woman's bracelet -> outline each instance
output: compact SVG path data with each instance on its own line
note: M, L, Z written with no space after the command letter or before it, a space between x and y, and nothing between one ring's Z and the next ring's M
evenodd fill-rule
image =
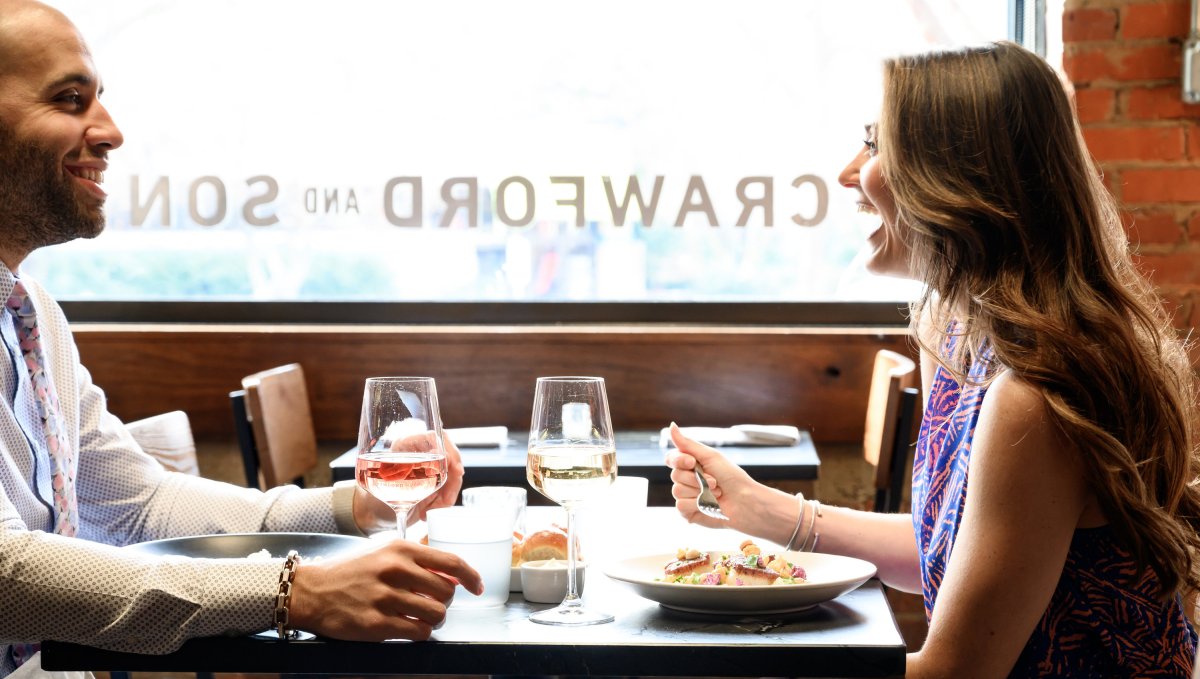
M811 504L810 510L811 516L809 528L801 545L800 551L807 551L811 552L816 550L820 535L815 529L816 519L822 516L820 508L820 504L819 500L814 499L809 501ZM810 533L813 538L812 544L805 548L805 544Z
M795 528L785 547L788 550L792 550L797 536L798 536L803 520L805 508L805 499L802 492L798 492L794 495L798 498L799 512Z
M300 564L301 558L295 549L288 552L279 579L279 588L275 604L274 619L278 634L280 640L288 640L294 632L290 627L289 612L291 602L292 586L294 580L296 567Z

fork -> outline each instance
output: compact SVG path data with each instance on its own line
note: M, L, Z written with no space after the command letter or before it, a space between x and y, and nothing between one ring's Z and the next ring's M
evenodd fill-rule
M722 511L717 500L711 490L705 478L702 465L697 461L695 464L694 471L700 488L700 492L696 499L698 510L702 513L713 518L727 521L730 519Z

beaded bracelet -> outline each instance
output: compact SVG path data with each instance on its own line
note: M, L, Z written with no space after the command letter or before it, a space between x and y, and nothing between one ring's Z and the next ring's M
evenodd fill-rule
M274 615L274 620L280 640L289 640L295 632L289 627L289 611L291 600L293 582L295 575L295 571L301 560L296 550L290 550L287 555L279 579L279 589L276 600Z
M805 499L802 492L797 492L796 497L798 498L799 510L799 515L796 524L796 526L789 540L786 544L786 549L791 550L796 538L799 533L803 521L805 506Z

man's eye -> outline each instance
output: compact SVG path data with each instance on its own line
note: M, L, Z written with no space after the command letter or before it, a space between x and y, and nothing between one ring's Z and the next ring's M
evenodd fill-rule
M84 99L83 95L77 90L72 89L62 93L56 97L56 101L77 108L83 107Z

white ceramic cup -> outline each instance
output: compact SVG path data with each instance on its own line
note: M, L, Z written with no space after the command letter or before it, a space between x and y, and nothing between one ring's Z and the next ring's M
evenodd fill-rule
M528 601L535 603L560 603L566 597L568 576L567 562L562 560L527 561L520 566L523 597ZM577 566L577 588L581 595L583 591L587 564L580 562Z
M626 476L618 476L614 482L605 493L605 500L610 505L621 510L642 509L646 508L648 503L648 479L644 477Z
M475 507L456 506L434 509L427 512L428 537L430 547L458 555L481 574L484 586L483 595L475 596L460 586L456 588L451 608L479 608L503 606L508 599L512 541L512 527L509 515Z
M613 555L626 553L630 530L635 530L641 511L648 506L648 479L644 477L618 476L614 482L596 501L583 504L579 511L579 515L587 541L585 552L588 559L603 566Z
M462 490L462 505L470 507L477 507L491 511L508 513L512 518L512 530L525 536L526 532L526 520L527 490L522 487L492 486L481 486Z

